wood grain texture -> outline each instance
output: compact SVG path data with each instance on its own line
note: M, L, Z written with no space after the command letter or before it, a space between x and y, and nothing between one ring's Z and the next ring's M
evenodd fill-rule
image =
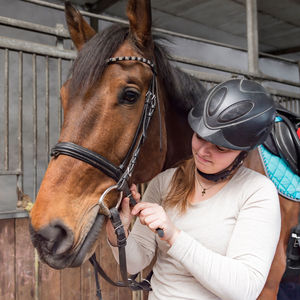
M61 300L60 285L61 271L50 268L49 266L43 263L40 263L39 270L39 300Z
M61 271L61 300L81 300L81 272L80 268L68 268Z
M0 221L0 264L1 268L0 275L0 300L15 300L15 219L5 219Z
M15 219L15 237L16 235L15 244L15 250L16 255L15 259L16 273L16 300L35 300L35 272L34 265L35 261L34 254L34 249L31 242L28 228L29 222L27 218L22 219Z
M0 220L0 300L96 300L96 287L93 266L87 261L79 268L73 268L61 270L56 270L51 268L38 260L37 274L35 274L35 251L32 245L28 228L29 218L14 219ZM116 262L108 245L106 239L105 234L103 231L99 240L99 245L96 250L96 255L101 265L110 277L115 281L120 280L119 266ZM111 285L101 278L100 280L101 284L103 299L108 300L128 300L133 299L133 294L128 288L118 288ZM142 299L139 297L134 297L135 300Z

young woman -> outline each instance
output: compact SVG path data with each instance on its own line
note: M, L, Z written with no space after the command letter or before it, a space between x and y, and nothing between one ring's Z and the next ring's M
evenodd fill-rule
M179 167L167 170L155 177L148 186L142 201L131 210L128 197L123 200L121 215L125 229L128 229L133 216L138 217L128 238L126 249L128 272L137 273L149 264L157 251L157 259L153 269L151 283L153 291L149 295L149 300L180 299L220 299L253 300L258 297L265 283L275 252L280 232L280 208L276 189L268 178L252 170L245 168L242 164L247 152L263 142L269 133L275 116L274 102L259 83L247 80L233 79L220 84L208 92L204 100L199 102L189 114L189 123L194 132L192 139L192 158L182 163ZM117 253L115 235L110 222L106 226L108 238L117 259ZM156 232L157 227L164 229L164 237L160 239ZM134 185L131 190L136 200L141 199Z

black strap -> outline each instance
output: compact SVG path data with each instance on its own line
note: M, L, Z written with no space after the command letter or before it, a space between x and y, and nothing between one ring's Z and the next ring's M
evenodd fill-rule
M120 218L120 215L117 209L118 208L113 207L115 208L110 209L111 217L111 221L115 231L115 233L117 237L117 244L119 251L119 261L121 277L122 277L124 285L129 285L128 281L127 268L126 258L125 247L127 243L124 227Z
M89 260L91 264L92 264L94 268L94 272L96 285L96 295L99 300L102 300L102 295L99 281L98 274L98 268L97 270L98 261L97 263L95 252Z
M133 290L139 290L152 291L150 283L151 277L153 273L152 271L147 275L146 279L143 279L140 283L135 280L138 274L133 275L128 278L127 269L125 247L127 242L124 227L120 218L119 211L115 208L110 209L112 225L113 225L117 238L117 244L119 252L119 262L122 281L114 282L105 272L102 268L97 261L95 253L94 253L89 260L94 268L95 277L97 292L97 296L99 300L102 300L102 296L101 291L98 275L99 274L109 283L114 286L119 287L128 287ZM131 195L127 195L134 201L135 202Z
M62 142L57 144L52 148L51 152L51 156L57 157L59 154L67 155L80 160L87 163L100 170L108 176L112 178L117 182L121 176L123 172L120 168L117 167L104 157L101 155L79 145L69 142Z

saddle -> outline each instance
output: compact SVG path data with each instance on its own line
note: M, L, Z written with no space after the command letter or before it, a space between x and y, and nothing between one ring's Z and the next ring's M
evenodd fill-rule
M276 172L274 169L272 174L273 176L271 179L278 189L279 193L291 200L298 201L299 197L300 155L300 116L284 108L278 103L276 107L277 116L275 120L275 123L270 134L265 142L259 149L262 158L264 158L263 164L265 169L269 170L268 174L271 174L271 166L266 164L266 159L269 155L268 162L276 160ZM296 274L299 274L300 270L300 223L291 229L290 235L287 248L286 257L287 268L285 274L292 271ZM279 173L280 169L283 176L279 179L274 175ZM263 146L268 150L263 150ZM291 192L294 186L293 194ZM286 183L283 182L285 178Z
M300 176L300 138L298 134L300 135L300 116L286 109L279 104L276 104L276 108L277 116L275 120L275 123L270 134L266 140L263 145L273 154L283 159L290 168L292 172Z

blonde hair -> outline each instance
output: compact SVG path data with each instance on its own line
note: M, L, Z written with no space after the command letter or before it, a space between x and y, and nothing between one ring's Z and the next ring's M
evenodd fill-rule
M181 214L185 213L187 208L189 207L189 200L195 192L195 163L193 158L191 158L182 162L178 167L174 174L170 183L169 190L168 194L164 200L164 204L163 204L165 208L172 208L176 207Z

